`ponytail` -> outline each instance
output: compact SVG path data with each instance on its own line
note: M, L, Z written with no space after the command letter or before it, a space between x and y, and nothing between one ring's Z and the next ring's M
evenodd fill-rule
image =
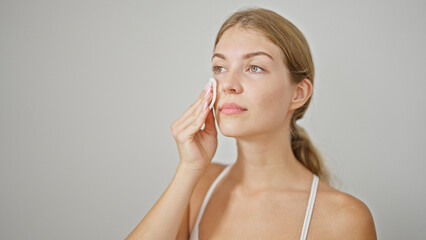
M316 175L322 180L328 184L330 184L330 179L329 173L324 164L323 159L319 151L315 147L312 143L308 135L304 129L293 121L290 126L291 140L291 147L294 154L297 160L303 164L306 168Z

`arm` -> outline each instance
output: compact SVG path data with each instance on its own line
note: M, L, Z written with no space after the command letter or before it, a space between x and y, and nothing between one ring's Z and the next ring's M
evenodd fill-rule
M190 199L197 183L211 162L217 147L217 132L213 113L210 108L204 108L212 99L212 86L208 84L198 97L196 101L186 110L182 116L171 124L172 133L178 148L181 161L171 182L160 198L126 239L129 240L171 240L176 239L179 233L179 238L185 238L189 230L187 230L188 208ZM205 123L205 128L201 130L201 126Z
M184 215L188 208L189 201L193 191L202 173L191 168L183 166L180 163L174 177L170 184L160 198L137 226L129 235L125 240L145 240L156 239L160 240L162 239L167 240L176 239Z

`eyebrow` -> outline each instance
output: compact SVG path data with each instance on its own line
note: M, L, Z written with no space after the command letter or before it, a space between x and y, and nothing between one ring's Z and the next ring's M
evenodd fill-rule
M269 54L265 52L259 51L256 52L248 53L244 55L243 54L243 59L247 59L252 57L260 55L264 55L270 58L270 59L274 60L272 56ZM223 59L226 60L226 58L223 54L219 53L216 53L213 55L211 61L214 57L218 57Z

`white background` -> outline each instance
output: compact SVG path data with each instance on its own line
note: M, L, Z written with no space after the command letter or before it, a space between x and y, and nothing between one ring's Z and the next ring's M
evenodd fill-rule
M179 161L178 151L169 126L194 102L210 76L210 61L216 34L224 20L234 12L245 7L264 7L275 11L291 21L303 32L311 47L316 71L313 99L305 117L299 121L326 159L326 163L338 180L335 187L360 199L371 209L379 239L420 239L425 237L426 187L425 108L426 1L267 1L148 1L16 1L0 1L0 239L124 239L159 198L172 179ZM213 162L232 163L236 157L235 139L223 137L219 130L219 146Z

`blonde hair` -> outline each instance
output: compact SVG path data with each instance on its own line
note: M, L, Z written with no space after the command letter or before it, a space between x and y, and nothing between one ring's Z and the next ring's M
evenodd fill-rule
M215 48L224 32L230 28L236 26L246 29L255 30L264 34L269 40L280 48L284 55L284 63L289 69L292 83L299 83L306 78L310 80L313 86L314 80L314 66L309 46L304 36L298 28L288 20L273 11L262 8L248 8L236 12L227 19L221 27L216 37L214 48ZM291 147L296 158L308 169L319 177L323 181L330 183L330 175L319 152L314 146L305 130L300 126L296 124L296 120L301 119L309 106L312 96L303 106L295 110L290 123Z

